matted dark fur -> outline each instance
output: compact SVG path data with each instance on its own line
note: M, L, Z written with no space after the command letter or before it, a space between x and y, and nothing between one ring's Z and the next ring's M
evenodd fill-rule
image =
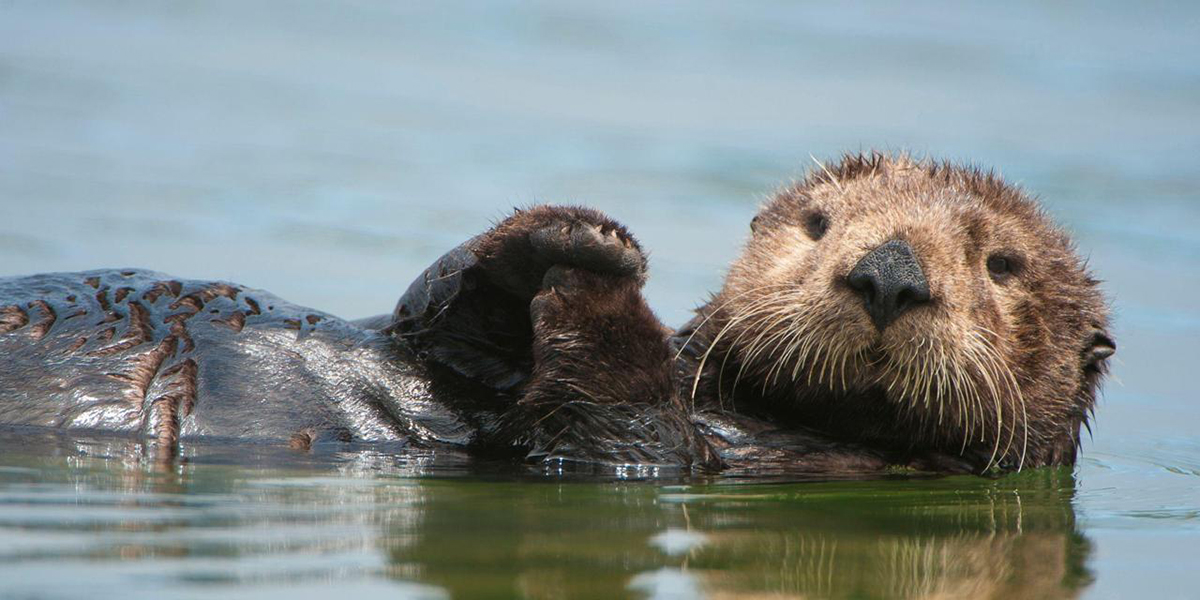
M731 267L723 287L677 332L662 325L640 295L646 276L646 256L626 229L594 209L543 206L521 211L445 255L414 281L391 314L351 323L231 283L186 281L137 270L52 274L0 280L0 423L127 430L149 437L171 457L181 441L197 435L275 438L302 450L324 442L367 441L426 446L467 446L481 454L513 453L533 462L658 465L760 472L782 470L843 474L905 470L967 472L1072 463L1113 345L1103 298L1067 238L1024 193L989 173L942 163L871 154L847 156L781 191L760 210L744 252ZM892 284L906 286L903 298L883 293Z

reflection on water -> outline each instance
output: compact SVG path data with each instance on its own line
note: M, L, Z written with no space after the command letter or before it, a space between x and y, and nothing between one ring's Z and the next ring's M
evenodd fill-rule
M1077 529L1072 504L1076 483L1068 469L1047 469L994 481L976 477L860 482L749 483L726 480L632 482L490 476L451 457L396 458L367 451L300 456L278 447L194 448L188 461L168 472L138 457L134 442L101 438L64 438L9 431L0 447L0 564L5 594L131 598L163 593L202 597L281 597L322 587L425 597L702 597L1071 597L1087 586L1089 543ZM230 450L241 457L238 464L227 464Z
M882 484L820 485L778 490L766 487L761 507L734 496L724 497L707 512L691 509L692 523L710 529L710 548L694 557L689 566L703 575L707 588L744 592L779 591L799 597L1030 598L1068 597L1076 594L1092 580L1085 567L1090 545L1077 529L1071 503L1076 483L1066 470L1045 470L995 482L952 480ZM739 528L723 527L722 502L753 507L754 520ZM695 499L707 508L707 498Z

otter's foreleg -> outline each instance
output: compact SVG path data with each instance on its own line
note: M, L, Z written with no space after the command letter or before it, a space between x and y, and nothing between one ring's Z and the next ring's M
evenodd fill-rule
M413 283L398 305L389 331L405 340L427 362L504 393L496 399L518 398L516 404L506 408L498 423L484 424L477 444L489 447L503 446L527 453L531 459L591 462L686 465L711 461L706 444L695 436L677 395L666 331L639 293L646 275L646 260L638 243L625 228L598 211L576 207L541 206L522 210L442 257Z
M532 373L530 303L541 290L546 271L558 264L638 282L644 281L646 260L638 244L625 228L598 211L578 207L540 206L518 211L489 230L445 254L414 281L398 303L387 330L406 341L423 359L495 390L508 391L518 388Z
M668 333L640 295L641 279L604 274L577 268L554 266L547 270L540 291L529 305L533 328L533 372L517 404L503 416L499 437L504 443L526 450L531 460L593 463L685 466L706 464L715 460L706 443L696 435L681 402L672 372L672 353L668 343Z

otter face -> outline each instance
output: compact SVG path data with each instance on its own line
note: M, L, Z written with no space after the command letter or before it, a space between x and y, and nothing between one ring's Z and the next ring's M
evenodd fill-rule
M1031 199L992 175L961 167L876 155L848 157L774 196L752 221L753 234L713 304L723 325L714 345L738 363L738 380L759 386L768 397L783 398L863 440L902 438L983 458L987 467L1074 463L1080 428L1093 408L1096 387L1115 346L1106 332L1108 308L1066 234L1054 225Z

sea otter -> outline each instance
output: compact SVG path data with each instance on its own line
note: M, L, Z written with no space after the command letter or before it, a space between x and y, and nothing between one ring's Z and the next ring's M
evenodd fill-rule
M464 447L482 455L510 454L535 463L668 466L699 469L780 470L841 474L891 471L980 472L1072 463L1114 345L1102 293L1062 231L1020 190L976 169L901 156L849 155L776 194L753 219L751 237L718 291L686 326L674 331L660 323L641 294L648 264L640 245L624 227L593 209L545 206L522 210L443 256L412 283L391 314L350 322L235 284L186 280L134 269L0 278L0 424L119 430L145 435L160 455L173 456L182 438L209 436L284 440L301 449L324 442L385 442L408 447Z

